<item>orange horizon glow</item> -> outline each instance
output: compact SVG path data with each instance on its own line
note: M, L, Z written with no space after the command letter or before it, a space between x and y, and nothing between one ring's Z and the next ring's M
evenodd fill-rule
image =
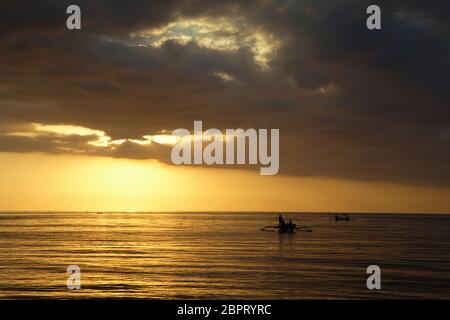
M156 161L131 160L96 157L66 155L0 153L0 173L3 183L0 187L0 211L7 211L148 211L160 212L175 211L260 211L345 212L438 213L450 213L450 189L424 186L414 186L381 182L369 182L320 177L261 176L256 172L237 169L221 169L164 165Z

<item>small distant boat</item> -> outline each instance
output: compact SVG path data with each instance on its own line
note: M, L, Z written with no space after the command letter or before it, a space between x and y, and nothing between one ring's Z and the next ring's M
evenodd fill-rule
M334 215L335 221L349 221L351 220L349 215L346 213L344 214L336 214Z

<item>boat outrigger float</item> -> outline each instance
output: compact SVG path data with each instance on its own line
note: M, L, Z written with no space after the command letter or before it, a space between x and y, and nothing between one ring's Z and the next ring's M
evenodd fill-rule
M264 227L260 230L263 231L270 231L272 232L277 231L280 233L286 233L305 232L312 232L312 230L305 226L303 226L297 227L296 224L293 224L293 227L285 226L283 227L279 225L267 226Z

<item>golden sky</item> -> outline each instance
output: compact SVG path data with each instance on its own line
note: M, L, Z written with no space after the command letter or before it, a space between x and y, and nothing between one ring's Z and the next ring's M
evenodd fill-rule
M0 210L79 211L237 211L333 211L376 212L447 212L450 205L450 190L444 188L418 187L386 183L355 182L349 180L314 177L260 176L257 171L249 171L230 169L216 169L177 167L161 164L154 161L143 161L67 155L25 154L0 153L0 174L3 182L0 186Z

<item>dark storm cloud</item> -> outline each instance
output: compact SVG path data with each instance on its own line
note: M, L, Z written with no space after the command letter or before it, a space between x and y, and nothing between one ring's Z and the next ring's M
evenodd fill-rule
M6 0L1 3L1 11L0 15L3 27L9 32L20 32L24 30L44 30L54 32L65 32L66 7L76 4L82 8L83 18L83 24L93 32L124 32L145 27L157 25L168 20L173 13L174 8L177 1L166 0L156 1L134 0L132 6L121 0L98 0L94 1L84 0L75 1L67 0L40 0L38 4L36 1Z
M80 153L143 159L155 158L168 163L170 148L156 145L151 148L128 141L115 149L93 147L86 136L66 138L48 136L35 138L7 136L7 132L24 131L29 122L77 125L104 131L114 139L138 139L143 135L183 127L190 129L194 120L203 120L204 126L221 128L254 127L281 129L281 173L289 174L439 185L450 185L450 125L449 98L450 50L448 15L450 5L448 1L377 1L382 10L382 30L370 31L365 28L366 11L369 1L312 1L112 1L38 1L3 1L0 5L0 143L1 151L32 151ZM268 63L270 68L263 69L258 65L250 48L246 46L229 52L206 47L193 41L182 44L170 39L160 47L137 47L129 34L164 25L181 17L243 18L248 30L270 34L281 43L276 54ZM70 32L65 29L65 7L77 3L82 9L82 30ZM234 81L224 81L216 76L217 71L234 76Z

